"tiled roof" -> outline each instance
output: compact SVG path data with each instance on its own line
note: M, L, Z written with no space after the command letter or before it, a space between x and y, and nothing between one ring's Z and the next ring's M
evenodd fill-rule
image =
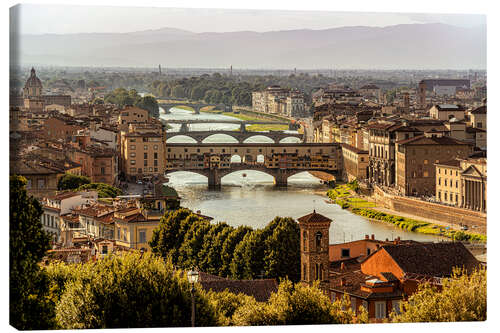
M406 273L410 273L436 277L446 277L451 275L454 267L463 267L469 271L480 266L480 264L470 252L465 247L461 242L448 242L446 243L420 243L409 245L402 244L398 245L385 245L381 248L386 251L394 260L399 267Z
M49 199L56 200L62 200L80 195L80 193L71 191L66 191L57 194L53 196L49 197Z
M481 106L471 111L471 114L486 114L487 112L487 107L488 106L485 105Z
M420 135L409 139L401 140L397 142L400 145L468 145L468 143L459 140L446 136L436 137L438 136L430 137L424 135Z
M307 215L298 218L298 221L304 223L316 223L327 222L331 222L332 220L327 217L324 216L315 212L315 210L311 213Z

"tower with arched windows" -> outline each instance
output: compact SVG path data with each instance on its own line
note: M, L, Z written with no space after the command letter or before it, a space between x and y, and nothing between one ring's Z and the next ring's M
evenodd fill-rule
M329 288L329 279L328 275L329 269L329 228L332 220L318 213L314 212L298 219L300 231L301 273L301 281L310 285L316 280L320 280L320 287L327 292Z

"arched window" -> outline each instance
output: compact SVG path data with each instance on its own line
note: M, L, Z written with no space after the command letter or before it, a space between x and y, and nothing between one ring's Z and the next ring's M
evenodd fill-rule
M307 251L307 233L305 230L303 233L303 251Z
M322 233L319 231L318 231L315 236L316 246L316 251L320 251L321 249L321 245Z

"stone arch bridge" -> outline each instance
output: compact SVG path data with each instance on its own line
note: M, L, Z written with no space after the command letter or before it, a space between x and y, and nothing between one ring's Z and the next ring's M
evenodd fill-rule
M178 107L182 106L189 107L193 108L194 112L194 114L200 114L200 111L202 108L211 106L218 110L225 111L229 112L232 111L232 106L228 106L224 104L197 103L195 102L192 103L187 101L184 102L180 101L182 102L161 103L157 104L165 110L165 113L169 113L169 110L174 107Z
M221 178L236 171L249 170L261 171L274 177L276 186L287 186L287 181L290 176L306 171L320 171L332 175L337 179L341 177L343 168L342 159L342 150L339 144L298 143L298 144L285 143L277 144L272 144L167 144L166 174L181 171L185 171L197 173L208 177L208 188L217 189L221 187ZM231 162L232 156L239 156L241 161L237 163ZM257 161L262 155L263 161Z

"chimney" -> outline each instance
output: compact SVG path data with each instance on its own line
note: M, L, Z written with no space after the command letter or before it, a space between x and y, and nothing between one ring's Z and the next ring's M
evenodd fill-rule
M369 240L368 239L370 238L369 235L365 235L365 239Z
M346 285L346 280L343 276L341 279L341 284L339 285L344 286Z
M389 239L387 238L384 240L387 242L389 242Z
M375 235L373 234L371 234L371 240L375 240Z
M342 262L340 268L341 270L345 270L345 266L344 262Z
M197 214L201 214L201 210L197 210L196 212Z

